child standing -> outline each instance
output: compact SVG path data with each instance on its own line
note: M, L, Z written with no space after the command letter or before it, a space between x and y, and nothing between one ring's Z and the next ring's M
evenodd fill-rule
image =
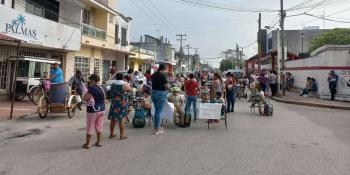
M85 94L83 98L86 101L91 101L90 105L87 105L87 127L86 142L83 146L83 148L88 149L90 148L90 143L94 128L96 132L97 139L96 143L94 145L98 147L101 147L101 136L103 129L103 122L105 111L105 93L101 86L99 85L100 79L98 75L94 74L93 74L89 77L90 83L89 87L88 85L88 90Z
M221 116L223 116L225 112L226 108L225 101L223 97L222 98L222 93L220 92L216 92L215 98L212 100L212 103L222 103L221 114ZM217 123L220 121L216 119L214 120L208 120L209 123L215 123L213 122Z

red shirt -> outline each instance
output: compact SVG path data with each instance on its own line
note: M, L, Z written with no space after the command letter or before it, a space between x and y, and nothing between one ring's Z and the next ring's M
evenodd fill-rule
M196 81L192 80L186 80L184 86L185 84L186 95L189 96L196 96L197 94L198 83Z

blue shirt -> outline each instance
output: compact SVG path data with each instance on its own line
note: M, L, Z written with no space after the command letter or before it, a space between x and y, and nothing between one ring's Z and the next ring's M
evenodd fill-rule
M50 72L51 76L55 75L55 77L49 81L52 83L63 83L64 81L63 77L63 73L62 69L58 67L58 68L51 69Z

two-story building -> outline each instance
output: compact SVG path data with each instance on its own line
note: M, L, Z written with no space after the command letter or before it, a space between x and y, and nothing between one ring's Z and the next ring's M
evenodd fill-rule
M129 68L131 68L136 71L136 70L140 70L144 73L146 70L150 70L152 65L156 63L156 55L154 51L145 49L140 47L132 46L131 51L132 54L129 59Z
M109 71L111 66L116 66L117 70L119 71L127 69L128 57L130 53L129 40L130 42L130 24L131 18L127 17L116 11L116 0L81 0L83 8L82 13L82 25L81 48L79 52L70 52L67 56L66 74L66 78L71 77L77 69L82 71L85 77L93 73L99 74L104 82L109 78Z
M81 44L81 30L80 26L81 12L81 3L78 1L36 0L0 0L0 35L15 38L21 41L20 56L20 60L17 73L17 78L32 78L42 76L43 72L48 72L50 67L50 63L55 62L60 62L63 68L68 64L67 56L71 52L79 51ZM17 56L17 50L16 43L0 40L0 94L6 94L10 88L12 72L15 63L13 58Z

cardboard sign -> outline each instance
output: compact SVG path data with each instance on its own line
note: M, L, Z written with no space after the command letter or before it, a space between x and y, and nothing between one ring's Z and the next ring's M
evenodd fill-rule
M216 103L200 103L199 106L199 119L220 119L221 112L222 106L224 104Z

